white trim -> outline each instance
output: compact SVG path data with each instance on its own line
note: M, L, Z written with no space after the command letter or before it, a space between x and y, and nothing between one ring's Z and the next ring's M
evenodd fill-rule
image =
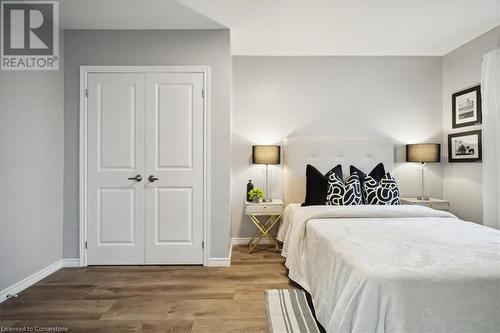
M78 258L74 258L70 259L62 259L62 266L65 267L79 267L80 265L80 259Z
M6 300L8 294L13 295L17 294L38 282L48 276L54 273L60 269L64 267L76 267L80 266L80 261L77 257L73 259L62 259L55 262L23 279L4 289L0 291L0 303Z
M0 303L6 300L8 294L15 295L19 293L25 289L29 287L63 267L63 260L59 260L54 263L47 266L16 283L0 291Z
M230 258L209 258L209 261L207 265L205 266L214 267L227 267L231 266L231 262Z
M229 258L231 262L232 257L233 243L232 239L231 238L229 252Z
M211 197L210 193L211 187L211 183L210 178L211 172L211 112L210 108L211 86L211 71L210 66L204 66L204 85L205 89L204 96L204 201L204 265L206 266L210 263L211 236L210 232L211 228Z
M210 174L211 157L210 153L211 133L211 113L210 109L211 75L210 66L80 66L80 105L79 109L80 115L79 158L79 207L80 211L79 216L79 229L80 233L79 242L79 266L87 266L87 253L85 246L87 231L87 147L87 100L86 95L88 73L147 73L172 72L185 73L190 72L199 73L203 73L204 77L204 164L204 223L203 227L204 233L204 249L203 264L208 267L214 258L210 259L210 238L211 215L210 206L211 202L210 197L211 189ZM221 258L215 258L217 262Z
M80 266L87 266L87 252L85 248L85 244L87 231L87 199L86 201L87 195L87 149L86 145L87 139L87 102L86 98L87 76L86 70L82 65L80 68L80 107L79 114L80 112L79 145L79 225L79 254Z
M231 242L233 246L234 245L247 245L251 238L252 237L233 237ZM270 241L271 240L266 239L262 239L259 243L260 244L266 245L275 244Z
M205 266L216 267L227 267L231 266L231 262L233 245L233 241L231 239L228 258L209 258L208 260L208 264Z

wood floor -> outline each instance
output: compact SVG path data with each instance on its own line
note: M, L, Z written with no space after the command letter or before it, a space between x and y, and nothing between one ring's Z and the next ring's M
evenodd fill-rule
M215 333L236 332L268 332L265 310L264 290L275 288L294 288L295 286L287 277L283 258L278 254L266 251L262 251L249 255L245 246L234 246L232 257L232 266L225 268L157 266L109 266L78 268L64 268L22 292L17 299L10 299L0 304L0 327L12 327L36 326L48 328L61 327L60 332L211 332Z

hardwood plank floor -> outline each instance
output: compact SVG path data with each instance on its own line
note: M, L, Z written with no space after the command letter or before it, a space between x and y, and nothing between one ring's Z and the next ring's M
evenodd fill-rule
M181 332L190 333L267 332L264 290L276 288L283 289L296 287L287 277L283 259L279 254L266 251L248 254L246 246L234 246L232 254L232 267L217 268L190 266L106 266L79 268L64 268L25 290L15 299L8 300L0 304L0 327L60 327L62 332Z

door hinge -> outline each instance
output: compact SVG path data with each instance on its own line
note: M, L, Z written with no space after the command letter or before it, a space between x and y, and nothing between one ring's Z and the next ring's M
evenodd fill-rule
M89 96L89 92L88 89L85 89L85 96L88 97Z
M205 243L206 242L202 241L202 249L204 249Z
M205 96L205 91L206 90L202 89L201 94L202 94L202 98L206 97Z
M88 247L87 241L85 241L85 249L89 248Z

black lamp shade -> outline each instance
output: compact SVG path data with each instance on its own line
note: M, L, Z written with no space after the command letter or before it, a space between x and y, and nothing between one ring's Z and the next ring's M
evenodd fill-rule
M281 161L280 146L276 145L253 145L252 148L252 164L280 164Z
M424 143L420 144L410 144L406 145L406 162L431 163L435 163L440 162L441 153L441 145L433 143Z

